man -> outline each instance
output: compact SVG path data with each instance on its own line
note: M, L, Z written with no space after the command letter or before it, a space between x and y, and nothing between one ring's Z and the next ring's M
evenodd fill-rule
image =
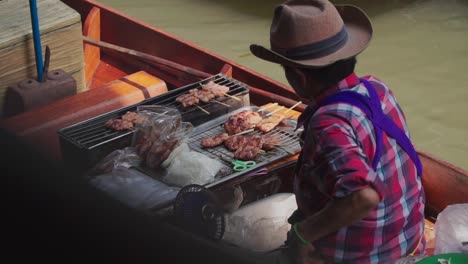
M364 12L357 7L348 5L336 6L325 0L291 0L275 8L270 34L271 49L252 44L250 48L254 56L283 66L288 81L297 94L310 103L298 120L298 126L304 126L302 151L296 169L294 183L298 209L289 219L292 226L287 242L288 250L295 263L312 263L325 261L331 263L391 263L402 257L423 252L425 247L424 232L424 208L425 198L421 183L421 163L409 139L409 133L404 115L393 94L386 85L375 77L367 76L360 79L354 73L355 57L366 48L372 36L372 26Z

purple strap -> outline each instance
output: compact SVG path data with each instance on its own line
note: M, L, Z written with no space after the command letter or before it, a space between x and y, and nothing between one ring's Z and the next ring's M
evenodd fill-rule
M415 164L419 176L422 176L422 165L414 147L411 142L402 129L397 126L388 116L384 114L381 108L381 104L377 94L371 83L364 79L360 79L361 83L363 83L369 92L370 98L364 96L352 91L343 91L330 96L326 98L313 108L314 113L319 107L334 103L347 103L360 108L368 117L374 125L376 140L376 150L372 166L375 171L380 160L382 152L382 130L386 132L388 136L394 138L403 150L408 154Z

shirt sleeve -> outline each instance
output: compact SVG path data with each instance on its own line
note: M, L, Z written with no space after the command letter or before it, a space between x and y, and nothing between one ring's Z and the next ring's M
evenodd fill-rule
M311 118L308 131L311 131L308 136L312 137L314 152L313 158L317 170L320 171L321 179L321 184L329 195L335 197L344 197L354 192L369 186L376 190L381 200L383 193L376 177L376 173L369 164L369 159L362 148L362 143L357 140L356 133L346 117L335 113L323 113Z

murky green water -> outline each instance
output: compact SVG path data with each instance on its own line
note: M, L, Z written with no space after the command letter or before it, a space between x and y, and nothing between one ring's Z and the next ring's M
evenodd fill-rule
M468 0L419 0L408 1L389 0L383 1L355 0L332 2L358 5L368 13L372 20L374 28L374 37L368 49L358 57L357 73L361 75L372 74L384 80L394 91L406 114L416 147L463 168L468 170L468 66ZM162 29L281 82L287 84L286 80L279 66L262 61L251 55L248 48L250 43L269 45L268 34L273 8L283 1L273 0L139 0L131 1L101 0L101 2L138 19Z

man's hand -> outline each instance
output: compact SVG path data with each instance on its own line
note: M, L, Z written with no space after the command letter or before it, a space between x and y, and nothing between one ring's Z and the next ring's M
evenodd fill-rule
M326 263L312 244L308 244L310 245L299 245L298 249L296 250L298 251L296 256L295 263L296 264L321 264Z
M320 254L312 244L305 245L301 242L299 240L292 229L288 233L288 237L287 241L288 249L287 251L290 258L294 264L322 264L326 262L323 259Z

